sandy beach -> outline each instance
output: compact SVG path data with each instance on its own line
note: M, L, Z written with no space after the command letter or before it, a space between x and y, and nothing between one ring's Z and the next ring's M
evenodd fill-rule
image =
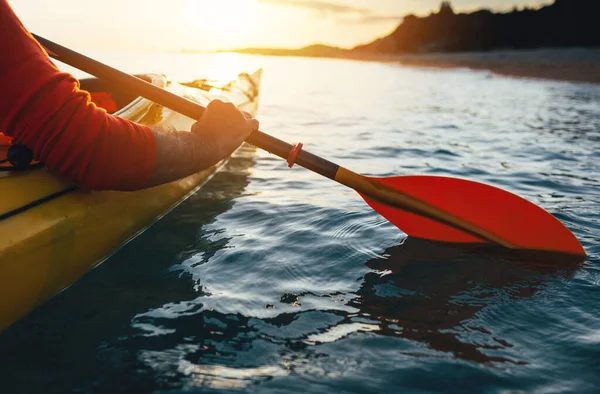
M513 50L471 53L441 53L437 54L385 55L351 56L349 57L358 60L396 62L409 66L448 68L466 68L478 70L488 70L498 74L519 77L595 83L600 83L600 49L574 48L567 49L546 49L523 51L517 51Z

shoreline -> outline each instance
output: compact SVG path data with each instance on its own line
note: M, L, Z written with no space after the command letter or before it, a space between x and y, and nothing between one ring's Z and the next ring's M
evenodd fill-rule
M600 84L600 50L576 49L553 50L523 51L504 51L500 52L422 55L403 55L394 60L405 66L444 68L465 68L482 71L489 71L496 74L513 77Z
M313 55L297 53L278 54L270 53L254 53L242 51L233 53L268 56L301 57L321 58L398 63L405 66L447 69L458 68L465 68L482 71L489 71L496 74L514 77L600 84L600 48L547 48L549 49L495 51L487 52L448 53L406 54L386 54L348 53L332 55Z

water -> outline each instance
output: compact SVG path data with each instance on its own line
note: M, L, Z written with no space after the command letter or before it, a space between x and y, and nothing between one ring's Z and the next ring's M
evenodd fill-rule
M223 73L262 65L265 69L259 116L262 129L291 142L303 141L306 149L359 172L372 175L436 174L463 177L496 185L525 197L555 214L577 235L590 257L575 269L539 268L497 256L410 240L371 210L354 192L300 168L288 169L283 160L247 148L204 188L82 280L0 335L2 393L266 392L504 392L573 393L596 392L600 386L600 291L600 144L600 86L498 77L485 72L407 68L393 64L311 59L196 55L130 56L106 53L102 59L130 72L161 71L178 80L190 80L206 69Z

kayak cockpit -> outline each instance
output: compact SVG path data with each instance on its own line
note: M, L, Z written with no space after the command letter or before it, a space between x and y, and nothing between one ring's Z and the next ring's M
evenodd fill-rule
M105 109L109 113L117 113L140 99L138 96L119 86L98 78L85 78L80 80L80 89L89 92L91 97L91 101L95 103L98 107ZM164 88L166 84L162 75L136 75L137 77L146 81Z

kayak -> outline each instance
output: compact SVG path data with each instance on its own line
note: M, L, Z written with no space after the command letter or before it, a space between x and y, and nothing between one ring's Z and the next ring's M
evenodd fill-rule
M206 170L174 182L134 192L100 191L82 190L35 162L24 168L15 168L6 160L10 139L0 135L0 284L0 332L4 329L73 283L151 225L200 188L226 160ZM194 120L140 97L136 97L97 79L82 79L81 88L90 92L93 102L115 115L161 130L190 130ZM212 100L217 98L233 102L238 108L254 115L257 109L261 69L251 75L244 73L223 86L207 79L184 84L169 82L164 75L148 75L138 76L153 84L205 106Z

